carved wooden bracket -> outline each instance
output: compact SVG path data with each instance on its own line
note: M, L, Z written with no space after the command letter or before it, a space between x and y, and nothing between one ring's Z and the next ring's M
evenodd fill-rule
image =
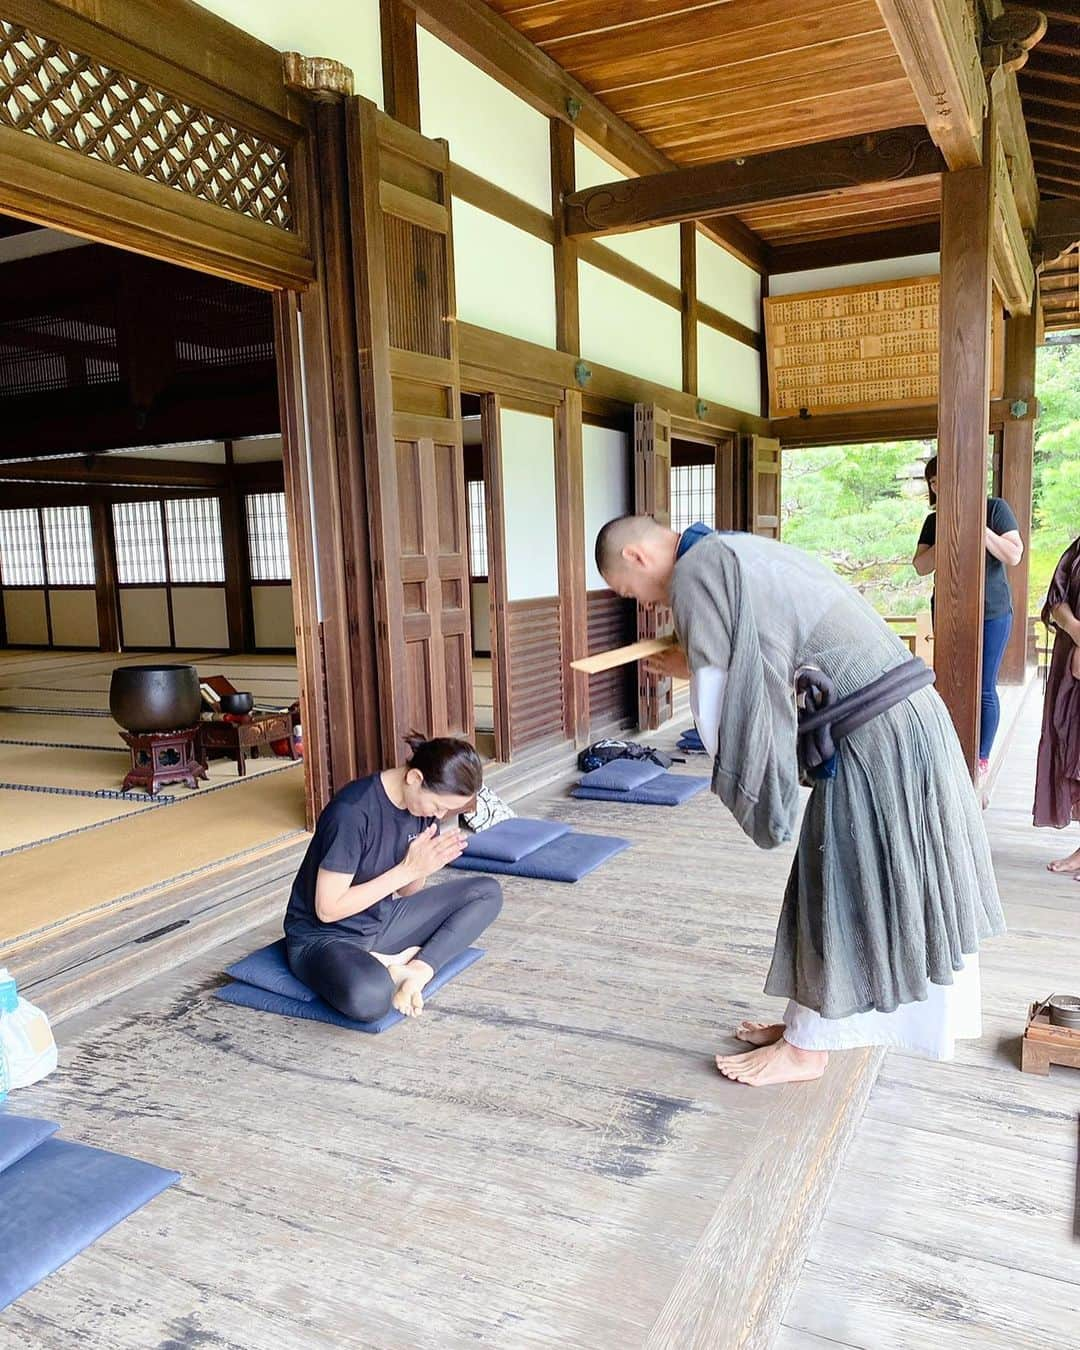
M1026 64L1030 50L1043 38L1047 30L1047 16L1036 9L1011 8L988 23L985 29L981 52L983 70L988 77L998 68L1006 72L1018 70Z
M284 52L283 57L283 68L284 82L287 87L315 100L331 100L342 97L351 97L354 92L354 77L351 69L337 60L323 57L309 57L297 52Z

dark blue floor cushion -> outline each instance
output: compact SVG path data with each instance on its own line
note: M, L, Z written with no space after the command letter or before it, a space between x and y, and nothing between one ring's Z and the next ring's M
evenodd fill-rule
M294 998L246 983L233 982L214 991L216 997L232 1004L297 1018L322 1022L371 1034L378 1034L406 1019L401 1014L393 1010L374 1022L360 1022L349 1019L306 990L309 997L305 999ZM424 991L425 1003L448 982L486 954L483 949L472 947L447 963L435 976Z
M512 863L491 859L475 858L467 853L450 865L454 868L562 882L576 882L616 854L631 846L629 841L621 838L581 833L568 833ZM615 794L623 798L627 794Z
M6 1112L0 1106L0 1174L58 1131L60 1125L51 1121L36 1118L19 1116Z
M580 781L580 786L612 791L627 791L635 789L656 778L663 775L664 771L661 766L650 760L636 760L625 758L617 758L598 768L585 774Z
M256 951L227 967L225 972L237 980L280 995L302 1001L313 1001L318 996L293 974L287 963L285 939L280 940Z
M181 1174L117 1154L49 1137L0 1175L0 1309L8 1305L177 1180Z
M562 822L517 817L501 822L481 832L467 836L467 855L510 863L515 863L537 849L569 833L570 826Z
M608 791L587 787L576 787L572 793L574 798L660 806L677 806L708 787L709 779L702 777L665 773L630 791Z

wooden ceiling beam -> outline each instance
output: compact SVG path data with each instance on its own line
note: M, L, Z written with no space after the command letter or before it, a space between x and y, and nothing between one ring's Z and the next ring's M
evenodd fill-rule
M966 0L877 0L878 7L889 31L934 142L940 148L949 169L973 167L981 162L982 123L986 105L986 91L977 36L972 28Z
M1080 242L1080 200L1067 198L1061 199L1043 198L1040 209L1038 239L1044 264L1052 262L1068 252Z
M75 458L59 458L36 462L0 463L0 480L38 481L96 484L148 485L156 484L205 488L221 486L227 481L229 470L226 464L163 460L132 455L99 455Z
M1080 109L1080 87L1041 78L1038 72L1031 72L1025 67L1019 72L1018 79L1020 91L1025 100L1029 98L1047 105L1061 109Z
M573 193L565 201L566 232L579 237L623 233L668 223L734 213L763 204L840 193L847 187L875 182L893 182L940 173L944 167L942 156L930 141L924 127L902 127L871 137L849 137L834 141L773 151L743 158L608 183Z
M813 242L777 245L772 248L770 274L776 274L809 270L843 264L881 260L938 251L940 244L940 222L934 221L905 227L885 229L861 234L838 236Z

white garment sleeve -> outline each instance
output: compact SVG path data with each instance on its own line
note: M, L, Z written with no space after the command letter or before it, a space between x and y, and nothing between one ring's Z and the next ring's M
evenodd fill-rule
M709 666L698 671L691 677L691 709L699 735L708 753L713 757L717 754L719 721L728 672L724 669Z

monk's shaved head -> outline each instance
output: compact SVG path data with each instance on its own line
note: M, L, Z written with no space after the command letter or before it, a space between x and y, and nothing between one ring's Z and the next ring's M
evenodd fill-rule
M621 596L632 597L647 605L665 603L674 565L678 536L648 515L626 515L609 521L598 533L595 548L595 560L598 569L612 589Z

